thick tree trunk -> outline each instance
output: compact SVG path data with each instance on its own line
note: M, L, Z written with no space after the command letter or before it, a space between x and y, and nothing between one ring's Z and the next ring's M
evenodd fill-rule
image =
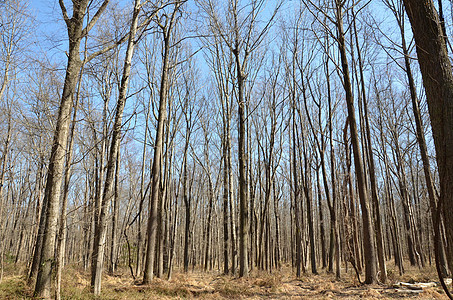
M43 207L42 212L46 214L45 219L40 261L39 265L36 285L34 295L41 298L48 299L51 297L51 276L54 264L54 254L58 217L58 212L60 204L60 195L68 133L69 131L70 115L73 102L73 96L81 64L79 52L83 21L83 15L80 15L78 19L75 18L71 19L72 26L68 28L69 38L69 53L62 98L60 104L49 164L45 193L46 200L43 203ZM88 1L82 1L85 2L85 9Z
M55 299L60 300L61 280L62 270L64 266L66 248L67 228L66 230L67 223L66 210L68 199L69 187L72 169L72 161L74 138L74 132L76 124L76 120L78 107L79 95L77 94L75 105L73 113L72 120L69 137L68 136L69 143L68 150L66 156L66 162L64 184L64 188L62 198L61 212L56 251L56 278ZM80 90L81 78L79 78L78 93ZM81 76L83 72L81 72L80 75Z
M51 276L54 265L54 254L58 216L59 202L67 141L71 116L70 116L73 103L73 96L81 65L80 54L80 44L81 40L89 31L94 25L108 4L110 0L104 0L99 9L84 30L84 20L89 2L91 1L85 0L74 3L72 19L68 17L66 8L64 6L63 1L60 1L60 5L68 30L69 43L68 56L68 60L62 97L60 103L50 158L45 193L45 197L47 197L47 206L45 223L40 262L34 295L45 299L50 298Z
M249 228L248 219L248 196L247 167L247 155L245 147L246 130L245 129L246 125L245 120L245 107L244 90L245 76L243 73L243 67L240 63L238 49L235 50L238 91L238 113L239 117L238 132L239 139L238 144L239 176L239 198L240 206L239 254L239 277L247 277L249 272L248 263L248 240L249 236L248 232Z
M439 18L436 11L432 0L421 1L411 0L404 0L404 4L411 23L416 45L420 68L426 93L436 153L436 158L439 172L440 188L439 206L443 211L446 224L453 224L453 101L453 79L452 68ZM450 270L453 269L453 231L453 226L446 226L447 244L447 259Z

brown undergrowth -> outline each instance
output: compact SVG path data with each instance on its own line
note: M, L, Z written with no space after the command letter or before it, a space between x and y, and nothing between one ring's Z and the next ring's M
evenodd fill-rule
M156 279L149 285L141 285L133 281L126 270L121 270L113 276L103 275L102 293L100 297L93 296L90 292L90 273L73 266L67 266L64 271L62 281L62 299L175 299L330 299L446 299L442 289L437 286L415 293L408 291L400 291L392 286L397 282L428 282L437 281L433 266L422 269L408 267L405 274L401 276L395 274L396 270L390 264L388 268L389 284L361 285L354 276L351 268L347 274L343 268L342 279L336 280L334 274L330 274L323 270L317 276L310 273L303 274L300 278L296 278L288 265L279 271L267 272L254 270L248 278L239 278L227 275L221 275L217 272L204 272L195 270L186 274L176 270L171 280ZM32 299L32 289L26 285L25 276L25 269L22 267L6 266L3 280L0 284L0 299Z

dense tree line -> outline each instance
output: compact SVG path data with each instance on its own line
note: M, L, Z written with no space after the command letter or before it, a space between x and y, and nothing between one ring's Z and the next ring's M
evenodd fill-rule
M170 279L175 268L187 271L199 269L244 277L255 269L270 271L289 265L298 277L307 272L316 274L323 268L341 278L343 272L353 272L366 283L387 282L387 266L392 260L401 275L407 263L422 268L435 263L441 278L448 276L453 267L452 180L453 82L450 45L452 6L441 1L383 0L370 2L349 0L295 1L235 0L115 1L59 0L60 19L45 21L57 24L46 32L65 28L65 45L53 46L57 41L44 37L35 11L25 0L7 0L0 3L0 107L0 275L5 263L27 264L29 283L39 298L59 298L61 274L69 263L91 271L92 292L101 293L103 271L114 275L119 267L127 269L135 280L148 284L156 277Z

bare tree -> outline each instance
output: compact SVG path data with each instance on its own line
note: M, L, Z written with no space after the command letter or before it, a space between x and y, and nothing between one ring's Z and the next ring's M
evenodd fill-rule
M158 24L162 33L163 45L161 78L159 94L159 104L157 126L154 150L154 155L152 171L151 198L151 205L149 212L147 231L148 242L146 252L146 260L143 281L144 284L149 284L153 278L155 257L157 231L158 211L158 206L159 202L162 167L162 153L165 121L167 117L167 98L169 86L169 70L172 65L170 59L174 30L177 20L177 16L184 1L176 1L173 6L173 11L170 12L168 16L165 14L159 19Z
M99 295L101 291L101 280L103 268L105 246L106 230L106 222L107 210L110 202L114 195L114 176L118 159L121 136L122 118L127 96L128 86L130 78L132 59L136 42L136 37L138 25L139 15L142 5L140 0L135 0L129 34L124 64L115 113L115 120L113 126L113 130L109 154L109 159L107 165L107 171L105 180L104 191L100 208L99 217L98 221L95 225L94 245L92 258L91 277L91 285L95 295Z
M206 12L212 21L214 33L220 36L231 52L234 58L236 78L236 93L238 105L238 142L239 182L240 223L239 236L240 241L239 252L239 266L240 264L239 276L244 277L248 276L249 270L248 262L249 232L249 219L248 212L249 208L248 197L247 168L246 135L246 109L245 86L250 55L257 49L262 42L265 35L268 31L281 4L277 4L270 17L261 30L256 33L256 19L259 14L263 10L265 2L261 0L251 1L249 5L245 5L244 8L240 7L237 0L229 1L227 12L228 20L221 20L216 12L217 6L210 0L203 4L203 8ZM243 18L249 16L246 23L239 20ZM240 15L242 11L246 16ZM244 10L246 6L248 10Z
M52 148L49 164L45 193L45 207L46 215L40 262L36 285L34 294L39 297L48 299L50 296L50 289L51 275L53 267L55 238L58 216L59 202L65 155L69 125L71 119L70 115L72 108L74 91L81 65L80 53L80 44L82 40L94 26L108 4L110 0L104 0L91 20L85 20L86 14L90 1L84 0L73 4L72 18L68 17L68 12L63 0L60 0L59 3L68 31L69 44L68 57L64 86L60 104Z
M453 220L453 168L453 157L451 153L453 145L453 76L451 63L447 51L446 42L439 17L436 11L432 0L420 2L411 0L404 0L406 11L411 23L416 45L418 59L426 93L436 153L436 157L440 182L440 195L437 209L443 212L446 224L451 224ZM452 248L453 238L453 230L452 226L446 226L447 243L451 247L447 247L447 260L449 268L453 270L453 252ZM439 230L438 224L439 218L435 218L435 231ZM446 289L446 285L442 282L444 289Z
M365 250L365 283L370 284L376 282L376 257L374 241L374 231L372 227L372 222L371 213L367 190L365 182L364 172L361 153L359 144L355 114L354 102L351 85L344 33L343 25L344 5L343 1L334 0L336 9L335 13L337 30L337 39L341 61L341 67L343 78L343 85L345 90L349 125L354 158L354 162L356 174L361 208L362 212L363 230L363 238Z

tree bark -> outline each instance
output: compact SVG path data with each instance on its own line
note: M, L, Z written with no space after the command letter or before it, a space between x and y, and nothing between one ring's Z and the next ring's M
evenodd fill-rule
M355 41L357 49L357 55L359 66L361 99L363 102L363 106L365 126L365 149L367 149L367 159L369 170L371 195L372 205L374 213L374 227L376 235L376 243L377 255L379 266L379 272L380 270L379 278L382 283L385 283L387 279L387 272L386 268L383 238L382 231L380 205L377 192L376 175L372 144L371 141L371 133L368 115L368 107L365 86L365 81L363 71L364 68L360 49L356 24L356 17L353 17L353 25Z
M249 272L248 261L248 240L249 236L248 232L249 228L248 219L248 196L247 169L247 155L245 147L245 137L246 133L245 126L245 105L244 93L245 75L243 72L243 66L240 62L238 49L237 48L233 51L235 56L236 62L238 97L238 110L239 120L238 133L239 137L238 146L239 174L240 225L239 236L240 245L239 246L239 277L247 277Z
M56 278L55 299L60 300L61 298L60 292L61 288L61 275L64 264L66 248L67 228L66 230L67 223L66 210L68 199L69 187L71 175L72 167L72 160L74 140L74 133L76 124L76 120L78 108L79 96L81 80L81 76L83 72L81 70L80 75L78 82L78 89L74 108L69 136L68 138L69 142L68 150L66 156L66 162L64 184L62 199L61 211L56 252Z
M42 203L47 205L43 207L42 212L46 213L41 251L41 257L38 270L37 280L34 293L35 297L50 299L51 295L51 275L54 263L54 257L55 239L57 226L59 205L60 199L61 183L63 176L64 160L66 149L67 139L71 117L70 117L73 101L73 96L81 64L79 53L80 45L82 34L84 14L89 1L83 1L80 5L79 10L74 10L74 16L68 24L69 48L68 62L67 66L63 92L60 104L49 163L45 192L46 200Z
M89 31L94 25L108 4L110 0L104 0L100 7L93 17L84 28L84 20L87 8L90 1L84 0L74 3L73 8L73 14L71 19L68 18L67 11L62 0L59 0L64 19L67 25L69 41L68 58L63 92L60 103L50 158L45 193L45 197L47 197L47 205L46 216L39 269L34 293L35 297L50 298L51 276L54 265L54 253L60 195L68 133L71 118L70 114L72 109L74 92L81 65L80 54L80 44L81 40Z
M362 211L364 251L365 261L365 284L373 284L376 280L376 256L374 242L374 232L372 226L372 222L368 197L366 188L362 162L359 144L355 114L354 101L352 91L346 52L346 48L343 27L343 17L342 4L337 0L336 1L336 5L337 31L338 35L337 37L340 54L343 77L343 83L345 91L348 114L350 134L351 134L351 141L353 149L354 161L361 209Z
M439 172L440 188L439 208L442 209L446 224L453 224L453 218L453 96L453 81L452 68L439 18L432 0L421 1L411 0L404 0L405 8L412 26L420 68L426 93L436 153L436 158ZM451 246L447 248L447 259L450 270L453 269L453 251L451 245L453 245L453 226L446 226L447 243Z
M167 116L167 97L169 86L169 82L168 75L170 67L170 61L171 35L176 18L176 14L183 2L177 1L175 4L174 10L167 25L162 27L163 41L163 58L159 98L159 104L157 126L154 150L154 156L152 170L151 197L147 228L147 235L148 239L146 253L146 258L143 279L143 284L149 284L153 278L154 274L154 269L156 245L159 200L161 196L161 184L162 162L163 143L164 127Z
M132 59L136 42L135 37L137 30L138 22L138 18L140 10L140 0L135 0L128 41L119 92L115 114L115 120L113 126L113 130L109 154L109 160L107 164L107 170L103 195L100 210L98 223L95 224L94 245L92 257L91 276L91 287L95 295L100 295L101 289L101 283L104 261L105 243L107 227L106 225L108 210L111 201L114 197L114 188L116 164L119 154L120 143L122 135L121 130L123 113L127 97L127 93L130 76Z

